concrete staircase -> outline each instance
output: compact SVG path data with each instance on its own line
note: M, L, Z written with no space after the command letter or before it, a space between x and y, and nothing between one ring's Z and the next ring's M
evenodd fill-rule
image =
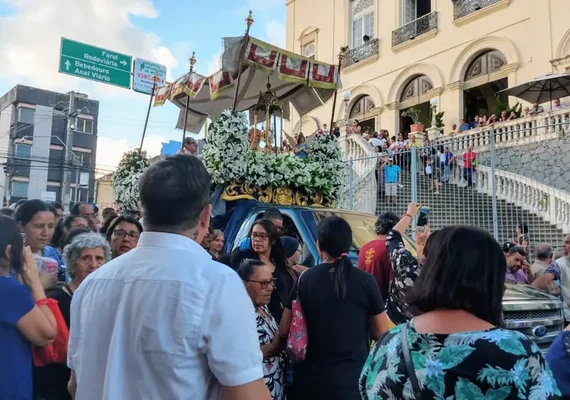
M442 185L439 194L435 194L430 183L424 175L418 175L417 184L418 202L430 207L429 224L432 231L451 225L474 225L493 233L492 197L478 192L474 188L462 187L454 183ZM554 247L561 247L564 236L564 232L544 220L533 213L502 200L497 200L498 214L498 223L499 243L504 243L514 236L516 224L523 223L528 226L531 248L535 244L542 242L550 243ZM398 189L397 205L388 205L380 193L376 211L377 215L385 211L393 211L399 214L404 214L411 199L411 177L410 172L404 171L401 176L403 188Z

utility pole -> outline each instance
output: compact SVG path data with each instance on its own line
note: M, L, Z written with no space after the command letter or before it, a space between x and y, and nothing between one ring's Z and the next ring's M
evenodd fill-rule
M69 213L71 206L71 176L73 161L73 155L72 151L73 145L74 121L76 116L75 107L74 91L69 91L69 106L67 116L67 131L65 153L65 168L62 183L62 200L65 213Z

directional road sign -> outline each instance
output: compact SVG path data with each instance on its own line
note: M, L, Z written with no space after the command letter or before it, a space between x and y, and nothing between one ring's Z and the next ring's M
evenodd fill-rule
M59 72L129 89L131 82L131 77L132 57L130 56L71 40L62 37L61 46L59 68Z
M158 78L157 83L157 87L163 87L166 83L166 67L162 65L142 59L138 58L134 60L133 77L133 90L140 93L151 94L153 83L153 78L156 73Z

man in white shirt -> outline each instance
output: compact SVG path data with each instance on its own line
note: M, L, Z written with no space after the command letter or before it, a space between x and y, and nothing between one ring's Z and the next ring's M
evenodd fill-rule
M211 208L208 203L211 180L202 162L196 157L176 155L149 167L139 181L140 198L144 211L146 231L142 233L136 248L106 264L87 278L74 294L71 309L71 323L67 365L73 370L69 390L78 400L139 400L143 399L246 400L271 399L263 380L262 360L253 306L238 275L231 269L214 261L199 244L208 230Z
M194 138L190 137L185 137L181 149L176 153L179 154L186 154L190 155L197 156L198 152L198 144L196 140Z

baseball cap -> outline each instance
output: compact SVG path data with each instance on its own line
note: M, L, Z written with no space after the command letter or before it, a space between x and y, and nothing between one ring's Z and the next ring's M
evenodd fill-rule
M511 242L507 242L503 244L502 248L504 253L508 253L510 250L512 248L516 246L516 244Z

